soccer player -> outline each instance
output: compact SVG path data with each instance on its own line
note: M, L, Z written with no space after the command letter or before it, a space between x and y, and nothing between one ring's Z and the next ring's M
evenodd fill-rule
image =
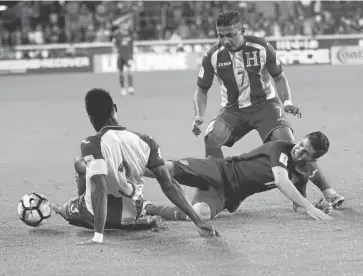
M85 193L75 200L71 200L63 206L55 205L53 210L67 219L67 214L75 214L82 222L87 223L93 227L95 232L93 239L82 243L87 244L102 243L104 230L108 213L108 194L116 198L116 203L121 203L117 198L122 198L122 215L115 211L112 215L119 216L121 222L127 223L134 222L140 215L139 201L143 193L144 182L142 177L146 168L154 174L164 193L171 201L188 215L198 228L198 232L203 236L219 235L210 225L204 223L196 213L183 191L175 180L171 178L163 160L160 155L160 149L154 139L149 136L132 132L119 125L116 113L117 109L109 93L102 89L92 89L86 95L85 100L86 110L92 125L97 133L85 139L81 144L81 153L87 167L86 172L86 188Z
M322 132L314 132L305 136L296 144L284 141L270 141L247 153L237 156L225 158L215 158L211 156L206 159L187 158L179 161L167 161L167 166L172 177L176 179L181 184L197 188L192 204L195 209L204 220L212 219L225 209L232 213L237 209L243 200L254 194L277 188L287 197L295 203L294 211L305 211L308 215L317 220L325 220L333 218L326 214L331 212L332 208L330 204L316 206L324 210L324 212L312 205L306 198L306 188L307 182L314 169L310 164L326 153L329 147L329 140ZM146 214L153 215L158 215L170 220L184 220L188 217L176 207L165 207L152 204L147 204L146 209ZM147 171L147 177L154 177L151 173Z
M114 44L115 48L117 52L117 63L119 75L119 82L121 89L120 94L124 96L128 94L134 95L135 91L133 85L133 76L130 62L133 58L133 39L131 30L130 21L132 22L132 14L127 14L112 25L112 40ZM127 86L125 86L125 79L127 76Z
M278 140L294 142L294 138L291 127L285 115L285 111L302 118L301 110L292 103L289 85L273 46L261 38L244 35L245 29L242 25L238 11L226 11L219 15L216 22L216 27L219 40L204 56L198 77L197 88L194 96L195 118L192 131L197 136L201 134L201 126L203 122L207 104L207 94L213 82L215 75L221 88L222 107L219 113L208 125L204 139L205 143L205 156L223 157L222 146L232 147L239 140L252 130L257 130L263 142ZM317 164L313 163L316 172L311 180L322 192L327 201L332 202L334 206L338 206L346 200L331 187L318 169ZM277 91L273 85L272 80L273 78Z

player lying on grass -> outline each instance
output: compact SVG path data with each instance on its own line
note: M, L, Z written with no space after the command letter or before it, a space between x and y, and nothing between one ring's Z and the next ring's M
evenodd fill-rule
M301 109L292 104L290 87L282 66L277 57L275 49L265 39L246 35L243 25L243 20L237 11L225 11L219 15L216 21L216 29L219 41L208 50L204 56L198 77L197 88L194 96L195 118L192 131L198 137L202 132L201 128L203 123L207 105L207 98L208 92L212 85L215 76L218 80L222 95L221 110L208 125L204 136L206 157L211 156L223 158L222 146L232 147L238 141L254 129L258 132L263 142L282 140L295 143L295 138L292 129L285 112L302 117ZM336 206L341 205L345 199L332 188L316 164L311 163L315 168L316 174L310 179L322 192L326 200Z
M237 156L225 158L215 158L210 156L206 159L189 158L176 161L167 161L166 165L172 177L184 185L197 188L192 203L195 210L205 220L212 219L225 209L232 213L237 209L243 200L254 194L277 188L287 197L296 203L294 211L305 211L308 215L317 220L325 220L333 218L328 215L332 210L331 204L319 206L323 211L317 208L306 199L306 186L309 178L313 173L311 163L326 153L329 147L329 140L322 132L314 132L305 136L296 144L284 141L274 141L268 142L247 153ZM157 215L170 220L184 220L188 217L176 207L166 207L149 204L145 206L146 214ZM147 172L144 176L153 177L153 173Z
M144 182L142 178L145 170L149 169L157 179L164 193L171 201L188 215L198 228L199 234L207 236L212 236L218 234L211 226L202 221L193 208L191 204L175 179L171 178L163 160L160 155L160 149L156 142L149 136L132 132L119 125L116 113L117 109L109 93L102 89L92 89L86 95L85 100L86 110L90 120L97 133L82 141L81 146L82 157L86 164L85 184L86 188L84 193L76 199L72 199L63 205L54 205L53 210L67 220L75 224L86 225L94 228L95 234L92 240L80 244L102 243L105 225L109 217L109 222L118 224L123 223L128 224L137 221L141 214ZM115 202L108 206L108 195L112 196Z

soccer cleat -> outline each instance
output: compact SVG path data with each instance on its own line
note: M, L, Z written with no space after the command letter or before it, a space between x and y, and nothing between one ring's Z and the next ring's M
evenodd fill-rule
M143 200L142 205L142 210L140 216L141 217L147 216L146 207L148 205L152 205L152 202L147 200Z
M59 204L53 204L51 207L51 208L56 214L61 215L64 219L65 217L65 212L66 210L65 205Z
M136 224L141 225L149 226L151 228L157 228L159 223L161 220L160 216L154 216L146 215L142 217L141 217L136 220Z
M125 89L127 88L121 88L120 95L122 96L126 96L128 93L129 92Z
M333 208L336 209L342 205L345 201L345 198L337 193L334 189L330 188L331 189L327 189L322 192L327 202L331 203Z
M128 89L128 93L132 94L130 95L135 95L135 91L133 87L129 87Z

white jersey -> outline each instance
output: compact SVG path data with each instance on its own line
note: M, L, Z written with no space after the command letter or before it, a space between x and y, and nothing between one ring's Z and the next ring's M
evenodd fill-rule
M135 202L143 193L144 183L143 176L146 168L151 169L164 164L164 162L160 155L159 145L149 136L136 133L126 130L126 128L119 126L113 127L105 127L98 133L82 141L81 148L83 158L87 165L86 178L86 188L85 201L88 210L93 214L91 198L91 177L95 175L105 175L107 183L107 194L123 200L122 222L126 223L130 223L134 222L137 212Z

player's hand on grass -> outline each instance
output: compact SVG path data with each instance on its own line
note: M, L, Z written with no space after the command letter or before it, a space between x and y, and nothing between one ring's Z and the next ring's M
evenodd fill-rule
M289 113L300 118L304 117L303 116L302 112L300 108L291 104L286 104L284 107L284 111L287 113Z
M202 131L201 132L201 127L203 123L203 118L199 117L196 117L196 118L193 123L192 127L192 131L194 134L194 135L198 136L200 135Z
M198 233L203 237L220 237L220 236L219 232L214 229L213 227L208 224L204 222L202 222L197 225L198 229Z
M308 215L316 220L329 220L333 219L333 218L319 209L312 205L306 209L306 211Z
M321 210L326 214L330 215L332 213L333 209L332 203L325 201L324 202L324 198L321 198L315 205L315 207Z
M91 240L80 242L75 244L78 245L92 245L103 244L100 242L94 241L92 238Z

